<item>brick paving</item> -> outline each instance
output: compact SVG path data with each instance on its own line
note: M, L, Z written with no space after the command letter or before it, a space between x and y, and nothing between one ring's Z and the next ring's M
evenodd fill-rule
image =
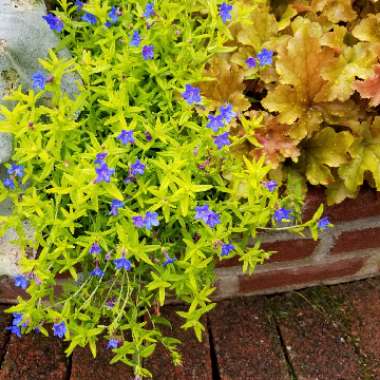
M192 333L180 330L181 322L175 312L177 307L169 306L161 311L172 322L172 328L165 331L184 341L181 350L183 357L183 366L175 368L171 363L169 355L161 348L144 364L153 372L153 379L166 380L367 380L380 380L380 277L342 285L312 288L280 295L239 298L219 302L217 306L204 321L206 331L203 342L198 343ZM131 370L123 364L109 365L112 354L105 347L105 342L99 342L97 359L93 359L87 349L77 349L70 359L64 356L65 344L54 338L46 338L39 335L31 335L19 338L10 335L5 329L12 319L3 312L7 305L0 305L0 380L99 380L103 379L120 380L134 379Z

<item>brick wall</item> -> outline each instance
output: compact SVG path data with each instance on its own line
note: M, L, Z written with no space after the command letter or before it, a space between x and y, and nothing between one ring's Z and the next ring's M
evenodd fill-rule
M303 238L286 233L274 233L265 235L263 247L268 250L277 251L265 264L257 266L253 276L244 275L236 259L224 261L218 266L218 289L217 298L224 298L238 295L267 294L285 291L321 284L332 284L360 279L380 274L380 193L364 187L356 200L346 200L338 205L326 207L325 212L335 227L321 233L319 241L314 241L308 236ZM304 217L309 218L323 200L323 190L318 188L313 188L309 192L304 209Z
M227 260L222 262L217 269L218 280L217 287L217 299L225 298L238 295L267 294L279 292L321 284L332 284L360 279L380 274L380 193L370 189L363 189L356 200L345 200L342 204L326 208L325 213L336 227L321 233L319 241L313 241L310 237L300 238L294 235L286 233L276 233L265 235L263 247L271 251L278 251L263 265L258 266L252 276L242 274L241 267L236 259ZM20 289L15 288L8 278L4 277L0 279L0 301L10 302L23 293ZM309 193L304 210L304 217L309 218L323 200L323 193L321 189L313 188Z

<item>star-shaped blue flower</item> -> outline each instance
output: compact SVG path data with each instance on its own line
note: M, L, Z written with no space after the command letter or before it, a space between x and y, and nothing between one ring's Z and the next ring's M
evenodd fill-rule
M116 216L118 215L118 211L119 209L124 207L124 203L122 201L115 199L113 199L111 204L110 215Z
M92 244L89 250L90 255L91 254L96 254L94 255L100 254L102 250L100 246L97 242L96 242Z
M144 47L143 45L142 53L144 60L152 60L154 57L154 49L153 45L145 45Z
M209 121L207 125L207 127L211 129L215 132L217 132L219 129L224 127L223 115L216 115L209 114L208 117Z
M46 81L47 83L47 78L43 72L41 71L37 71L32 75L32 79L33 83L32 84L32 88L36 91L45 89Z
M228 132L223 133L223 134L216 136L213 137L215 145L216 145L219 150L226 146L230 145L231 143L229 139L229 132Z
M253 57L249 57L246 61L246 63L249 68L253 68L256 67L256 59Z
M80 1L81 0L77 0L75 1L75 5L77 9L77 11L83 10L82 9L84 5L84 2Z
M153 16L155 12L154 11L154 7L153 3L148 3L145 8L145 11L143 15L146 18L148 18Z
M195 217L196 220L202 220L208 225L212 228L216 226L216 225L220 223L220 219L219 215L211 210L210 210L208 205L203 205L205 206L199 206L195 207L196 214Z
M185 86L185 90L182 94L183 97L188 104L199 103L201 102L200 89L189 84L188 84Z
M113 168L109 168L106 163L102 162L99 167L96 167L95 169L97 176L95 182L98 183L103 181L109 183L112 175L113 175L115 171Z
M11 166L7 171L9 175L13 175L17 177L22 178L24 175L24 167L25 166L21 165L12 164Z
M330 224L331 224L328 217L326 216L325 216L318 221L317 225L318 229L322 231L328 229Z
M123 257L116 259L113 262L117 270L124 269L127 271L129 271L131 268L131 263L127 258Z
M225 23L230 20L231 20L232 17L230 13L233 7L230 5L226 3L222 3L219 8L219 14L223 21L223 23Z
M221 256L228 256L230 252L234 250L235 249L234 245L230 244L223 244L221 250Z
M92 276L95 277L99 277L99 278L104 276L104 271L97 266L90 272L91 277Z
M130 46L137 47L140 45L141 39L140 35L138 31L134 31L132 35L131 41L130 42Z
M64 24L62 20L56 16L50 13L47 15L42 17L47 23L49 26L51 30L56 30L54 31L60 32L63 30L64 26Z
M143 228L145 227L144 218L140 215L132 217L133 225L134 223L135 227L139 228Z
M96 16L90 13L87 12L81 17L82 21L88 22L90 24L95 25L97 23L97 19Z
M273 61L273 51L267 50L269 49L264 48L257 54L257 58L259 61L259 65L262 66L271 65Z
M277 182L274 180L270 180L265 183L265 187L271 192L273 192L277 187Z
M135 142L134 136L133 135L134 131L132 130L122 130L120 134L117 137L117 139L119 139L121 143L125 145L129 143L132 144Z
M157 212L147 212L145 217L144 220L144 224L147 230L151 230L153 226L157 226L159 225L158 216Z
M101 152L96 155L96 159L94 161L95 164L103 164L104 162L105 157L106 159L107 154L106 152Z
M26 289L28 286L29 281L28 280L25 276L21 275L16 275L14 279L15 286L18 287L23 288L21 289Z
M174 257L170 257L166 252L165 254L165 260L162 264L163 267L165 267L170 264L173 264L176 260L176 258Z
M21 313L13 313L13 316L12 325L17 326L21 325L22 324L23 316Z
M110 339L107 344L107 349L114 349L118 348L120 342L118 341L120 340L114 339Z
M232 119L236 117L236 112L233 111L233 108L231 104L228 103L220 107L220 113L222 117L226 123L230 123L232 120Z
M284 208L280 208L274 212L274 218L277 223L281 223L283 221L290 220L292 211Z
M5 178L3 181L3 185L8 188L13 190L15 189L15 185L14 181L10 178Z
M135 163L131 165L130 172L131 175L133 176L140 175L144 174L145 168L145 164L144 164L139 160L137 159Z
M65 322L61 321L63 322L57 323L56 322L53 326L53 334L59 338L63 338L65 336L67 329L65 323Z
M6 327L6 330L11 332L11 334L13 334L20 338L21 338L21 330L19 326L13 325L12 326Z

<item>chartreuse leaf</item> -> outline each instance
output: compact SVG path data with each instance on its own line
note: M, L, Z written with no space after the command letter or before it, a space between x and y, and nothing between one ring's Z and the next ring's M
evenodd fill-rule
M330 168L338 167L349 161L349 150L354 141L354 137L348 132L340 132L336 133L332 128L325 128L313 136L307 143L308 155L306 158L306 175L309 182L315 185L320 184L327 185L335 181L331 172Z

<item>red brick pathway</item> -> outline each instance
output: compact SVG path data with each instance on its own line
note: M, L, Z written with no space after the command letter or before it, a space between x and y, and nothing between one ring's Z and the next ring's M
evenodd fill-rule
M206 330L203 342L198 344L192 333L180 330L181 322L175 312L175 306L168 306L162 312L172 323L172 331L167 331L185 342L182 346L183 366L175 368L170 362L170 357L162 348L158 348L154 356L144 364L152 371L154 380L349 380L380 380L380 277L348 284L326 287L318 287L277 296L240 298L220 302L205 322ZM125 380L134 379L131 370L123 364L109 365L112 354L105 348L104 341L98 345L98 354L95 361L87 349L77 349L69 360L64 354L64 343L53 338L44 338L38 335L30 335L20 339L10 335L4 328L10 324L11 317L3 313L5 306L0 306L0 380Z

